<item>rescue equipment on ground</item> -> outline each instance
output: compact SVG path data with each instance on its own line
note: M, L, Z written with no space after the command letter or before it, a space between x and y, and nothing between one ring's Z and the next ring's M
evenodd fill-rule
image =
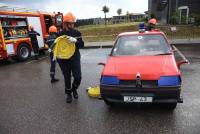
M96 87L89 87L87 88L88 96L95 98L101 98L100 93L100 87L98 86L94 86Z
M71 37L64 35L59 37L54 41L55 45L53 50L54 58L55 59L68 59L72 57L74 55L75 51L75 43L70 42L69 39Z

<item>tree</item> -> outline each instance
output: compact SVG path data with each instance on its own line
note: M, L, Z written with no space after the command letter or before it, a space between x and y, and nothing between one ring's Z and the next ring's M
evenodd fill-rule
M118 9L117 12L118 15L120 16L122 12L122 9Z
M110 12L109 11L109 8L105 5L104 7L103 5L102 11L104 12L105 16L105 26L106 24L106 19L107 21L106 17L106 13Z

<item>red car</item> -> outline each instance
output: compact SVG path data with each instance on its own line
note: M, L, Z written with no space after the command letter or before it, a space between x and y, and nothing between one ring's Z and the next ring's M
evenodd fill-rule
M168 108L174 109L178 102L183 102L181 95L180 97L181 89L181 79L180 64L188 62L185 60L177 63L175 59L174 53L174 49L168 42L166 37L164 33L159 31L146 31L142 32L128 32L119 34L109 57L105 65L101 76L100 85L100 89L101 95L106 104L111 105L114 103L161 103Z

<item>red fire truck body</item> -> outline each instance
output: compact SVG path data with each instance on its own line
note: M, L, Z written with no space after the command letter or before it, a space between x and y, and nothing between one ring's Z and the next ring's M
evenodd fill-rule
M37 31L40 35L41 36L37 36L38 44L41 51L46 49L48 48L46 44L45 45L45 41L48 35L48 30L51 25L56 25L57 21L57 17L58 15L58 20L63 20L59 17L63 17L61 13L55 14L56 13L38 12L40 11L34 12L28 12L8 11L2 11L4 10L0 11L0 60L7 59L10 57L12 57L21 61L26 60L31 56L32 46L30 39L28 35L28 26L29 24L33 25L35 31Z

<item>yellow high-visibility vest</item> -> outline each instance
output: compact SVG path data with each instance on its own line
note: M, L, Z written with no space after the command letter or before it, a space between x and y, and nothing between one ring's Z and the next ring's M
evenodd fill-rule
M72 57L74 55L75 51L75 43L73 43L68 40L68 36L64 35L59 37L54 41L55 45L53 50L54 58L55 59L68 59Z

